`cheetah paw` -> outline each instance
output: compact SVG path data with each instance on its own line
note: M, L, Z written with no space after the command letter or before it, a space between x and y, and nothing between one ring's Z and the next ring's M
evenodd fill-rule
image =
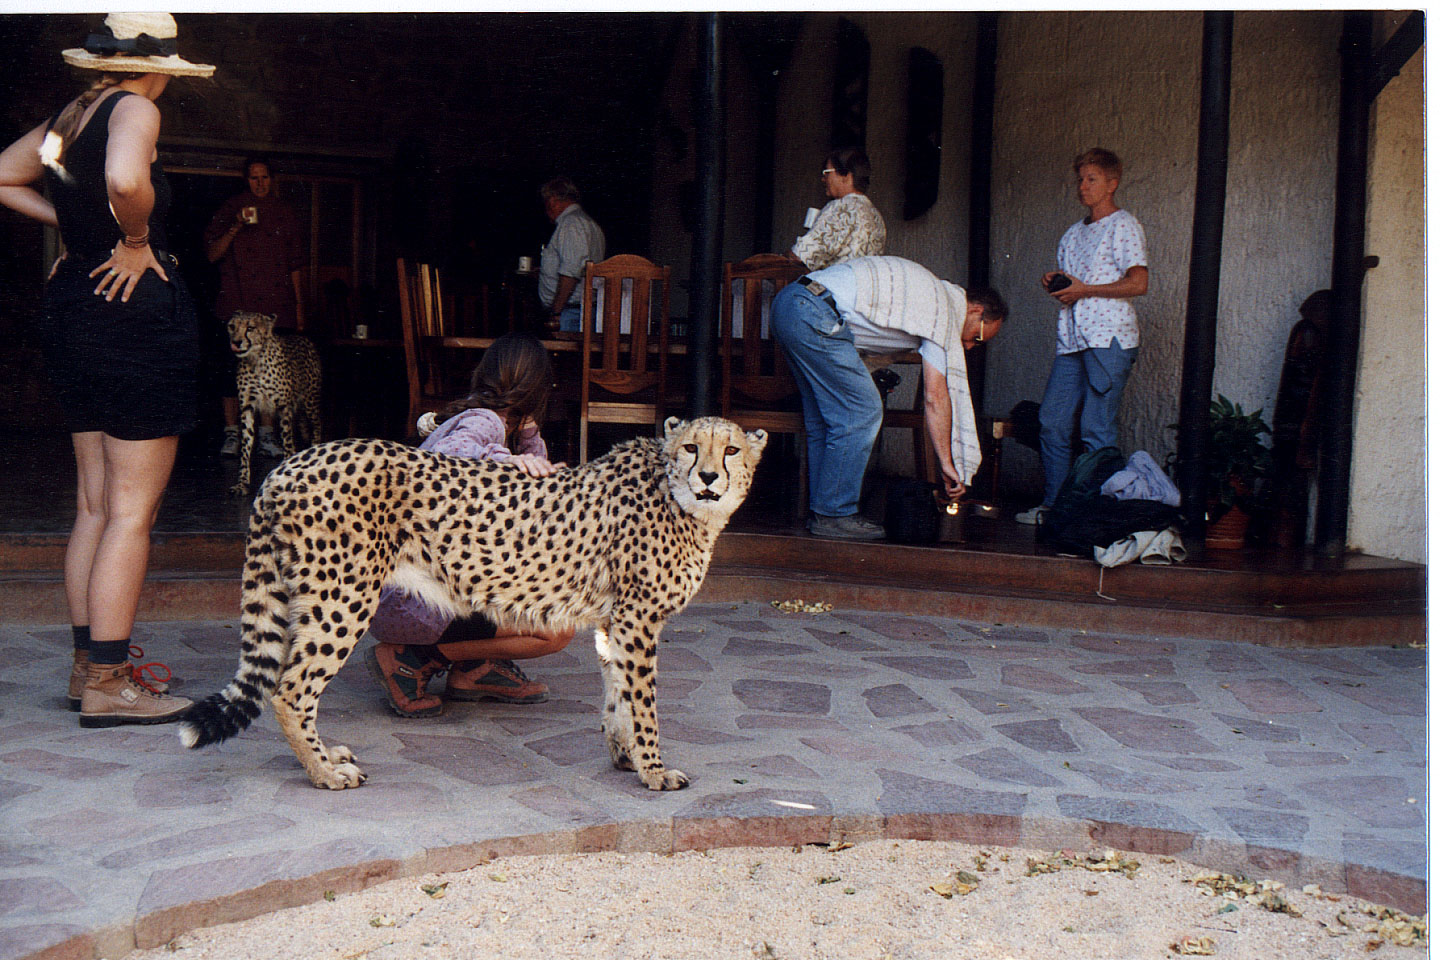
M660 791L677 790L686 788L690 782L688 776L679 770L660 768L640 775L642 780L650 790Z
M609 744L612 766L616 769L626 771L632 771L636 769L625 748L611 741Z
M318 788L336 790L342 790L360 786L366 781L366 776L360 768L352 763L341 763L328 770L321 771L319 775L311 774L312 783Z
M332 764L340 765L345 764L353 765L357 762L357 758L353 751L347 746L343 745L335 745L327 748L328 757Z

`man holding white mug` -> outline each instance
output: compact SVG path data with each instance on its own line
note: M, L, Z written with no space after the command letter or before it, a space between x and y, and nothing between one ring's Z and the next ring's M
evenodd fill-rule
M203 235L207 259L219 265L220 287L206 348L214 368L214 378L222 384L221 398L226 427L221 456L234 456L238 451L238 406L235 384L235 358L230 352L225 327L235 310L276 315L275 331L290 334L304 329L304 266L308 258L304 234L292 209L274 194L270 162L262 157L250 157L240 167L247 188L224 202L213 216ZM270 415L263 416L257 441L261 454L278 457L283 451L274 441Z

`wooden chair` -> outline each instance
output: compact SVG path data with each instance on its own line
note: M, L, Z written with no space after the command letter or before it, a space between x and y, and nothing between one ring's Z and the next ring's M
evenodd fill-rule
M438 271L432 265L413 263L399 257L396 261L403 349L408 389L407 436L414 434L417 417L426 412L437 411L453 398L447 392L446 366L437 339L446 335L447 327Z
M915 469L915 476L933 484L939 481L938 461L926 431L924 414L925 400L922 372L919 367L917 354L915 399L911 409L885 407L883 413L882 428L911 429Z
M768 307L777 291L806 272L803 264L778 254L757 254L737 263L724 264L719 345L721 368L721 415L748 429L761 428L773 433L788 433L795 436L799 469L799 493L796 504L797 517L805 512L808 484L803 416L800 410L798 389L789 371L779 342L768 334Z
M659 266L638 255L619 255L598 263L588 263L582 280L579 463L587 460L590 423L649 424L655 431L663 420L669 337L669 266Z

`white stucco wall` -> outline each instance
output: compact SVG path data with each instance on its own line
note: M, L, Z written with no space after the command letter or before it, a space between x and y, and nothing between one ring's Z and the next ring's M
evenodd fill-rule
M1117 201L1137 216L1146 230L1151 279L1149 295L1136 301L1141 327L1142 351L1119 414L1123 447L1148 450L1159 459L1173 449L1179 399L1194 197L1202 13L1173 13L1012 13L1001 17L996 125L992 281L1012 303L1012 321L990 349L985 409L1003 413L1021 399L1040 400L1053 354L1056 310L1037 284L1040 274L1054 268L1055 248L1062 231L1086 212L1074 198L1070 160L1089 146L1105 146L1117 152L1127 165ZM1237 13L1234 26L1230 149L1214 389L1246 407L1272 411L1284 345L1302 299L1328 282L1332 235L1339 15L1330 13ZM1006 479L1014 490L1039 484L1038 455L1007 444Z
M850 12L843 15L863 29L871 46L866 145L874 173L869 195L887 222L887 253L918 261L942 276L962 282L968 255L970 132L974 15L956 12L887 14ZM802 230L805 208L826 202L819 174L829 149L836 17L832 15L810 16L782 79L777 129L774 237L777 248L786 248ZM940 191L934 207L912 221L903 220L904 154L909 48L923 47L941 59L944 77L942 114Z
M1367 205L1366 253L1379 257L1379 266L1367 272L1363 294L1362 332L1357 385L1348 547L1362 552L1418 562L1426 560L1424 467L1425 433L1425 298L1425 150L1423 117L1424 49L1420 50L1375 101Z

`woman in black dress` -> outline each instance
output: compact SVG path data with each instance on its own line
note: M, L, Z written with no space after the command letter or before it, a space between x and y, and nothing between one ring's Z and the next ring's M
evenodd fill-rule
M183 60L176 52L176 24L169 14L111 13L101 32L89 35L84 47L62 52L65 62L98 77L83 94L0 153L0 204L60 230L66 251L47 284L41 334L47 369L72 439L77 465L77 515L65 555L66 593L77 645L68 696L84 727L174 720L191 702L168 694L129 663L129 640L148 561L149 535L175 459L178 435L195 425L195 382L198 348L194 308L168 254L162 227L170 193L155 152L161 117L155 102L173 76L211 76L215 67ZM36 187L43 177L54 205Z

